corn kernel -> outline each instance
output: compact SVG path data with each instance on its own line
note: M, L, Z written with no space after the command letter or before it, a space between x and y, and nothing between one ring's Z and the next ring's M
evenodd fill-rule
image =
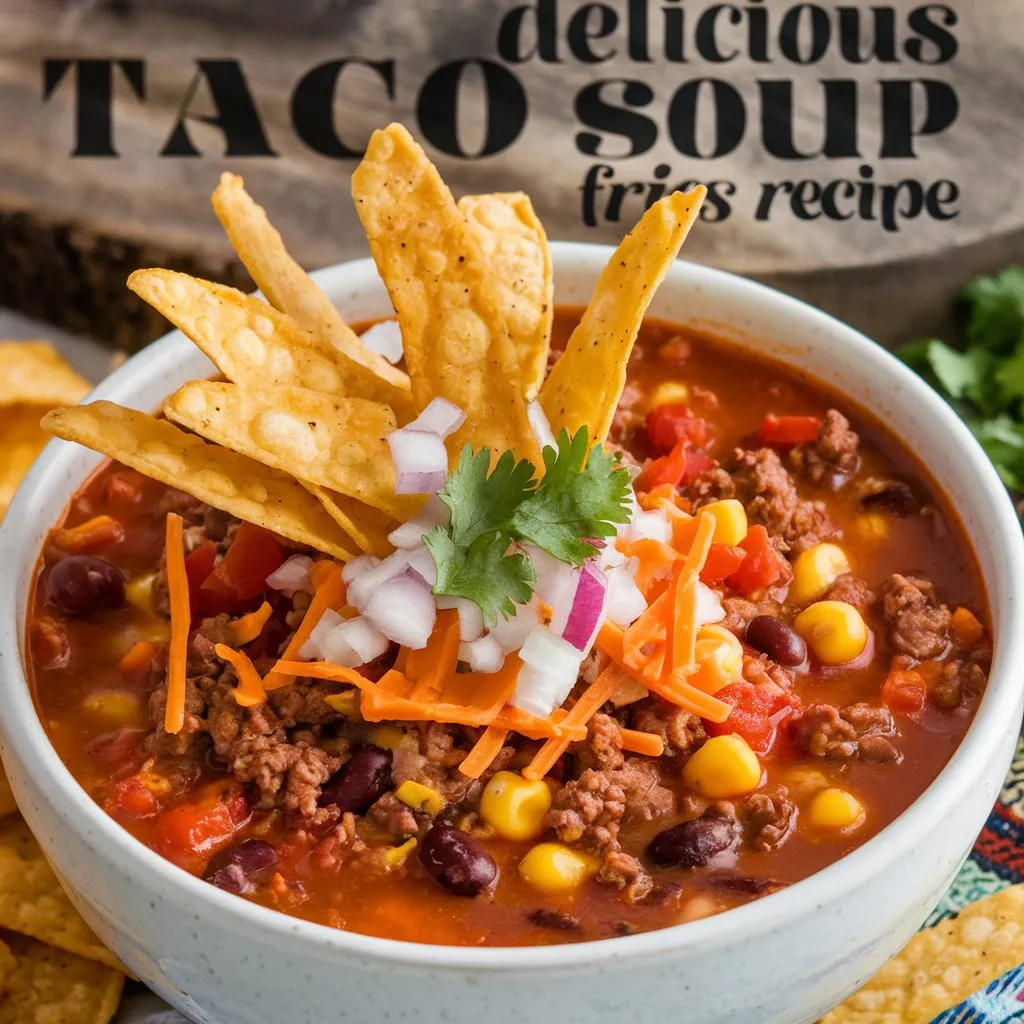
M811 605L798 615L794 622L794 629L806 642L819 661L827 665L840 665L856 659L864 650L868 641L868 628L858 609L849 603L837 601L819 601Z
M743 652L742 644L734 634L720 625L710 624L699 628L695 649L698 672L689 678L689 682L711 695L725 686L740 681L742 674Z
M367 736L368 743L383 749L394 751L400 746L405 736L404 732L396 726L390 725L378 725L371 729Z
M145 786L157 796L162 796L168 794L171 790L171 781L164 776L154 772L145 766L138 774L138 776Z
M685 784L694 791L710 799L725 799L750 793L760 785L762 769L757 757L743 738L735 734L710 737L685 764L682 777Z
M876 542L886 539L889 534L889 523L885 516L878 512L869 512L861 514L857 517L854 524L857 535L863 540Z
M648 408L654 409L664 405L683 403L689 402L690 393L687 385L679 381L666 381L657 386L651 397Z
M356 689L352 689L323 697L324 701L331 709L347 718L359 718L359 701Z
M808 811L809 822L816 828L840 831L848 831L859 827L865 817L865 811L860 802L848 791L835 787L822 790L815 795L810 804Z
M550 842L540 844L529 851L519 863L520 876L530 885L544 892L556 892L567 891L577 888L597 871L598 866L592 858L559 843Z
M829 787L830 783L826 775L819 770L797 765L784 770L782 776L787 788L793 793L809 795Z
M726 499L712 502L702 507L699 511L710 513L714 516L716 522L713 542L728 545L738 545L745 537L748 531L748 524L745 509L741 502L736 499Z
M850 572L851 568L845 552L839 546L829 543L820 543L801 553L796 559L793 565L793 580L788 594L789 600L795 603L807 603L821 598L839 577Z
M479 810L481 818L494 828L501 837L517 840L526 840L538 837L543 832L543 819L552 802L550 789L543 780L529 781L514 773L500 770L488 782L481 796Z
M91 714L116 722L122 723L132 721L137 718L140 708L140 700L137 695L126 691L107 690L90 693L83 702L83 709Z
M136 577L125 584L125 595L129 604L142 611L152 612L152 595L153 587L156 577L155 572Z
M433 816L439 815L446 805L446 801L440 793L432 788L411 780L406 780L395 791L396 798L414 810L423 811Z
M384 859L386 864L389 869L394 869L402 865L417 847L418 843L416 838L411 838L399 846L387 848L384 854Z

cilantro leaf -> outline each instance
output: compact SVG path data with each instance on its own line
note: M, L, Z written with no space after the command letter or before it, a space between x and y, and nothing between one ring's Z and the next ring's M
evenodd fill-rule
M423 539L437 566L437 580L433 589L435 593L464 598L480 606L486 626L493 627L500 612L506 619L515 614L515 605L529 601L536 583L536 576L531 561L523 553L507 554L509 542L501 532L478 535L467 547L459 547L445 527L438 525Z
M629 476L618 455L612 456L600 445L589 448L586 428L582 428L571 438L563 428L556 439L557 449L544 448L545 474L537 487L519 505L509 520L512 531L563 561L578 565L595 553L595 548L586 538L598 539L615 534L615 524L629 522Z
M967 285L962 295L968 306L968 316L966 332L968 345L984 347L998 354L1005 354L1014 349L1024 334L1024 266L1011 266L995 276L978 278Z

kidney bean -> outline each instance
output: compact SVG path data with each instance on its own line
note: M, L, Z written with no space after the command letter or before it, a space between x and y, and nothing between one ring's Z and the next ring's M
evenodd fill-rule
M392 752L373 745L367 745L362 748L331 777L323 787L318 803L322 806L336 805L342 813L349 812L362 814L378 799L391 788L392 782L391 772L393 756Z
M897 516L909 516L920 510L920 502L909 485L902 481L893 480L884 482L883 486L872 492L864 495L861 499L862 506L869 509L879 509L890 512Z
M802 665L807 657L807 644L785 621L771 615L758 615L751 619L746 629L745 638L748 644L760 651L779 664L792 667Z
M705 817L683 823L658 833L647 847L647 855L654 864L663 867L699 867L705 865L716 856L733 848L739 842L740 830L736 822L726 818L709 818Z
M212 858L203 874L205 880L218 887L238 895L245 895L254 891L256 882L261 874L277 863L277 851L271 844L263 840L250 838L220 852Z
M496 879L498 870L495 861L482 845L464 832L447 825L435 824L422 840L418 855L420 863L436 882L457 896L474 897L489 888Z
M125 603L125 577L121 570L106 560L90 555L69 555L54 563L47 574L47 585L49 600L58 610L69 616L80 617L113 610L123 607Z

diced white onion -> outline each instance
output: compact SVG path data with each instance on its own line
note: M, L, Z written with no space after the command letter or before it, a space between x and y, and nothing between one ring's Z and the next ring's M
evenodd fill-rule
M347 603L364 612L366 606L374 591L384 583L406 571L408 567L408 557L406 551L398 550L382 561L378 560L376 565L366 569L348 583L346 595Z
M348 620L344 620L333 628L323 641L321 647L325 659L333 663L346 667L355 668L366 664L381 656L388 650L390 643L387 637L362 616Z
M442 487L447 473L448 459L443 439L439 433L403 427L386 436L394 462L396 477L395 494L421 494L434 493Z
M542 449L546 447L557 448L556 440L546 415L543 409L538 401L529 401L526 406L527 417L536 439Z
M520 709L544 718L565 700L577 679L583 654L549 628L541 625L534 628L518 653L524 664L518 675L515 691L511 703Z
M392 641L411 649L421 649L425 647L434 627L437 609L430 588L417 576L410 572L406 572L385 581L373 589L363 611L366 619Z
M433 587L436 581L436 564L428 549L424 545L413 548L407 549L405 553L408 568L422 579L428 586Z
M672 533L670 524L664 516L657 512L638 511L634 514L626 534L629 539L634 540L649 538L668 544L671 540Z
M435 433L445 438L462 426L466 419L466 413L456 405L444 397L436 396L431 401L417 417L403 429Z
M399 526L388 535L388 541L398 548L412 548L421 544L423 536L439 524L447 524L450 518L450 508L435 494L430 496L420 512Z
M382 321L371 326L359 336L359 340L367 349L381 356L393 364L399 363L404 354L403 341L400 327L397 320L392 319Z
M507 620L499 615L497 622L490 630L490 634L499 644L506 655L520 649L535 627L540 624L539 600L534 595L526 605L517 606L516 614Z
M612 622L624 628L632 624L647 609L647 601L635 583L634 570L627 565L613 569L608 574L608 589L605 607L605 615Z
M457 610L460 628L460 639L465 642L477 640L484 632L483 614L479 606L474 602L464 598L445 595L440 595L435 598L438 610Z
M493 673L500 670L504 662L505 654L497 640L491 635L486 635L474 640L460 644L458 657L460 661L466 662L472 671L488 673Z
M266 577L265 581L268 587L284 594L291 599L298 592L313 593L314 589L309 573L313 563L312 559L308 556L302 555L292 555L280 567Z
M561 561L533 544L523 544L523 549L529 556L537 577L536 592L539 599L555 610L562 609L566 616L576 586L576 570L570 565Z
M344 565L341 573L343 581L349 584L365 573L375 568L381 564L381 559L373 555L367 554L363 554L353 559Z
M719 622L725 618L725 613L719 593L709 587L703 583L698 581L697 586L697 599L696 620L697 626L715 623Z
M340 614L332 609L326 609L305 642L298 651L298 657L302 660L325 660L324 643L331 632L344 621Z

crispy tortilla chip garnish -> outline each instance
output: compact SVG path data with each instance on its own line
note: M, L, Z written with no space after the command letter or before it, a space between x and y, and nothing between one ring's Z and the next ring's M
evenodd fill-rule
M89 383L72 369L47 341L6 341L0 344L0 406L20 404L49 407L74 404L81 400L90 389Z
M373 133L364 158L352 176L352 193L374 257L398 315L415 404L422 410L435 395L447 398L466 412L466 422L454 435L448 451L454 458L467 442L477 449L488 447L496 456L508 448L540 465L539 448L527 418L516 355L504 321L501 298L486 259L437 170L404 127L394 124Z
M0 944L0 973L7 980L0 1003L0 1024L108 1024L117 1012L125 981L124 975L116 970L20 935L5 933Z
M553 272L547 237L527 195L516 192L463 196L458 203L458 208L471 226L498 289L507 328L517 355L524 395L528 401L535 398L546 372L553 313Z
M387 538L388 534L397 527L398 522L381 511L345 494L315 485L308 485L310 491L321 503L330 516L355 542L364 552L385 557L395 549Z
M297 542L346 560L354 557L349 540L314 497L292 477L228 449L211 445L165 421L103 401L77 407L54 410L43 419L44 429L65 440L78 442L150 477L181 490L217 508Z
M599 443L606 438L625 383L628 361L646 309L698 215L707 191L702 185L685 193L675 192L653 204L617 248L600 276L592 297L562 356L551 370L540 391L540 401L554 433L565 427L572 436L582 426L588 427L592 439Z
M392 407L363 399L337 397L306 388L280 387L263 389L258 392L228 383L193 380L174 393L163 406L168 418L214 442L308 482L349 495L402 520L414 515L424 503L422 497L396 495L394 466L385 436L397 427Z
M390 384L328 342L302 329L293 319L256 297L181 273L158 269L145 269L130 274L128 286L176 325L215 363L226 377L237 383L261 388L281 384L296 384L338 396L350 395L391 405L401 423L414 416L410 393Z
M1015 885L1001 890L966 907L955 917L918 932L897 956L888 963L860 990L822 1018L821 1024L877 1024L882 1020L896 1024L925 1024L987 986L998 977L1024 962L1024 885Z
M85 958L117 968L121 965L92 932L70 902L37 842L19 815L0 822L0 927L25 935Z
M324 292L288 253L280 235L267 218L265 212L246 192L242 177L224 172L212 198L214 209L234 248L258 287L274 307L292 317L301 328L329 341L350 358L370 370L389 383L408 392L410 384L407 376L381 356L367 349L344 321Z
M46 407L18 405L7 408L0 407L0 437L3 447L0 457L0 517L9 504L22 480L49 439L48 434L39 426L39 421Z

